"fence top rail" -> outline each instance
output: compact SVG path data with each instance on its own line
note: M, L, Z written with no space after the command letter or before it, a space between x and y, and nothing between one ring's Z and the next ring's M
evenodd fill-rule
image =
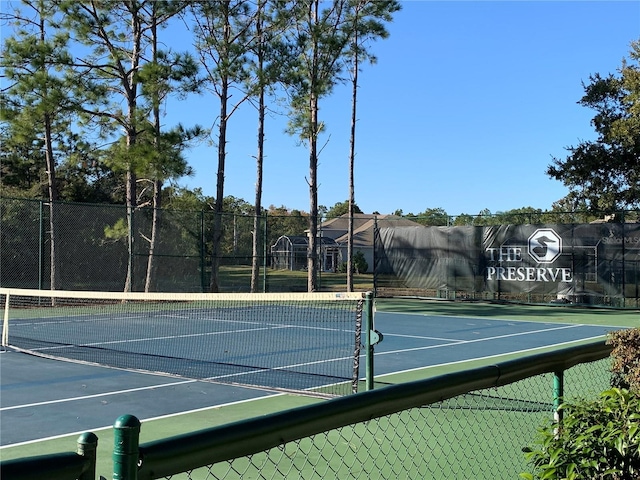
M0 478L19 480L37 480L42 478L43 472L47 472L47 478L50 480L68 480L80 478L82 474L88 471L92 465L92 460L79 455L76 453L57 453L35 457L21 458L0 462Z
M195 468L266 450L275 446L326 431L388 415L412 408L431 404L477 390L501 386L536 375L564 370L581 363L600 360L610 355L611 347L601 340L564 349L533 355L488 366L443 375L427 379L390 386L295 409L230 424L172 438L141 445L142 463L138 478L143 479L159 478Z

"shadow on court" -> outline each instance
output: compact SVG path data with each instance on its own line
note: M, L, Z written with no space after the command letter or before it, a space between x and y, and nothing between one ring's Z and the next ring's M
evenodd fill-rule
M4 446L78 432L91 431L112 425L116 418L125 413L136 415L139 419L147 419L273 395L273 393L256 389L188 380L57 360L42 358L10 350L0 353L0 446Z

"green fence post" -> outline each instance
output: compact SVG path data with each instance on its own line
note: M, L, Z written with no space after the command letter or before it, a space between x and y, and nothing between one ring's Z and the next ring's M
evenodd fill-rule
M268 264L267 260L268 250L268 242L267 244L268 239L267 234L268 236L268 215L265 211L264 217L263 238L263 292L267 293L267 268Z
M38 289L41 290L44 288L43 283L43 277L44 261L43 257L44 253L44 228L43 221L44 223L43 212L43 202L44 201L40 200L39 205L39 237L38 278Z
M134 252L134 219L133 208L131 205L127 205L127 222L128 230L127 234L128 250L128 263L127 265L129 278L129 282L127 286L127 291L131 292L135 291L134 284L134 258L133 260Z
M123 415L116 420L114 427L114 440L113 461L114 467L113 480L137 480L137 473L139 457L139 445L140 421L135 417L131 415Z
M81 434L77 441L77 454L89 460L89 467L81 473L77 480L95 480L96 471L97 453L98 437L94 434L90 432Z
M379 237L379 233L377 221L377 216L374 216L373 231L373 292L374 296L377 295L378 289L378 279L377 256L377 247L380 241Z
M200 210L200 236L199 240L200 262L200 272L201 292L208 292L206 282L205 247L206 242L205 239L205 219L204 210Z

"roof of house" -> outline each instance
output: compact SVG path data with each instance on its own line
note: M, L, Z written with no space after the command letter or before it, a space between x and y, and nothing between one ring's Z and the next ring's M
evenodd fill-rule
M284 239L292 245L295 246L301 246L305 248L308 244L308 240L309 240L307 235L282 235L277 239L275 243L272 247L274 247L281 243ZM327 246L331 246L337 244L333 238L327 236L327 237L320 238L320 244Z
M374 244L373 231L374 224L377 222L378 228L417 226L423 227L422 225L407 219L394 215L362 214L354 214L353 223L353 243L355 247L370 247ZM321 224L321 236L332 238L339 244L346 244L348 241L348 232L349 214L344 215L326 221Z

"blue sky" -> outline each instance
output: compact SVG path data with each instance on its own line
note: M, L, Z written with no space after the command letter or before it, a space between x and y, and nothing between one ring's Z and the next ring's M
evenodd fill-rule
M443 208L449 215L475 214L486 208L493 213L528 206L545 210L567 193L566 187L544 174L553 157L565 157L566 147L595 137L590 122L593 112L576 104L591 73L615 73L628 53L630 41L640 39L640 1L577 2L464 1L405 1L389 27L390 37L371 45L379 63L363 68L360 81L356 143L355 200L364 213L421 212L429 208ZM309 211L308 149L284 132L287 116L273 114L267 124L263 203ZM320 141L318 204L329 207L348 198L348 165L351 87L338 85L333 94L320 102L320 117L327 127ZM247 106L233 115L230 125L224 196L232 195L253 203L255 193L256 112ZM196 174L178 183L214 196L217 166L216 147L203 144L185 153ZM167 122L210 126L218 108L215 98L203 95L169 106Z

